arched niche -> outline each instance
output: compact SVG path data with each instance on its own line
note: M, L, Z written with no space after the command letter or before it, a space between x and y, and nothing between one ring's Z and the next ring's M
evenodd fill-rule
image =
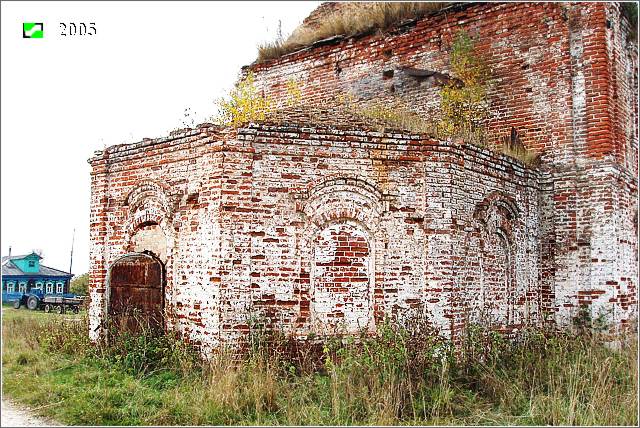
M323 182L312 188L298 201L298 211L304 214L305 221L297 248L301 281L301 318L312 333L321 335L342 334L353 334L363 330L374 331L376 322L374 317L375 295L383 295L375 292L376 266L380 266L386 240L383 228L378 227L385 210L385 201L382 194L372 185L361 180L337 178Z
M372 312L372 297L374 282L374 251L368 231L359 223L352 220L344 219L330 222L317 229L312 242L311 283L311 319L313 331L319 334L352 334L371 329L373 325Z
M127 236L127 252L149 252L155 254L162 263L166 264L173 241L171 222L172 213L165 189L159 184L151 181L147 181L140 184L129 193L125 201L125 205L128 209L128 215L125 221L125 232Z
M516 297L515 274L515 266L516 242L514 238L514 232L520 213L518 206L512 198L499 192L493 192L477 205L474 216L480 249L479 260L479 282L482 295L478 300L480 307L474 309L480 312L476 317L480 322L497 327L507 327L514 322L514 306Z

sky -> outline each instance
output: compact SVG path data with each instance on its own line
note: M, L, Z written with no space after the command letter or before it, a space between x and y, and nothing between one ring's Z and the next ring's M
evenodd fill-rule
M288 34L321 2L1 2L1 44L0 193L1 253L6 256L11 245L13 255L28 253L35 249L42 250L44 265L68 271L74 230L75 234L72 274L88 272L89 243L90 168L86 160L96 151L114 144L128 143L167 135L170 130L206 120L215 112L214 100L228 92L236 80L241 66L251 63L256 57L258 45L276 38L280 20L283 36ZM95 24L95 35L63 35L61 23ZM44 38L23 38L24 22L44 23Z

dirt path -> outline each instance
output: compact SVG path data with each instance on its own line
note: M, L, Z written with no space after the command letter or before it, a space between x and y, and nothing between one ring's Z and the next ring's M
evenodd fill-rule
M28 408L23 406L20 406L3 398L2 400L0 425L3 427L31 427L54 426L63 426L55 421L32 415Z

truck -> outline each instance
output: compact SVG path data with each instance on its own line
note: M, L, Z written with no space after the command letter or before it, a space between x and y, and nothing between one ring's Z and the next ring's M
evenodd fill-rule
M14 301L13 307L18 310L21 306L25 306L30 310L42 310L48 313L54 311L60 314L70 311L74 313L78 313L83 300L77 297L70 297L67 295L44 294L41 290L36 289L24 294L21 297Z

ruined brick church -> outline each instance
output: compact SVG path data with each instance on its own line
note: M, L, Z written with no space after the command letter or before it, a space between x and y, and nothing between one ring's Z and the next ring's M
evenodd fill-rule
M90 321L93 338L111 312L130 305L158 315L167 329L175 329L208 352L247 333L256 320L297 336L374 332L386 316L396 319L416 311L426 313L443 334L456 339L467 323L484 323L509 332L530 324L570 325L581 310L606 322L615 331L632 325L637 316L638 250L637 186L638 182L638 51L630 23L618 3L588 2L579 3L458 3L420 18L401 23L390 31L325 39L297 51L248 66L263 94L282 97L291 78L301 83L301 98L312 102L347 92L362 101L401 99L422 114L438 103L439 82L407 70L432 70L447 76L452 37L461 29L471 35L492 69L490 133L500 137L516 129L525 146L541 154L539 165L532 167L488 148L396 130L380 130L331 110L317 113L313 120L295 112L278 121L261 120L233 130L205 124L161 138L109 147L91 157ZM328 2L320 6L302 25L314 25L342 6Z

